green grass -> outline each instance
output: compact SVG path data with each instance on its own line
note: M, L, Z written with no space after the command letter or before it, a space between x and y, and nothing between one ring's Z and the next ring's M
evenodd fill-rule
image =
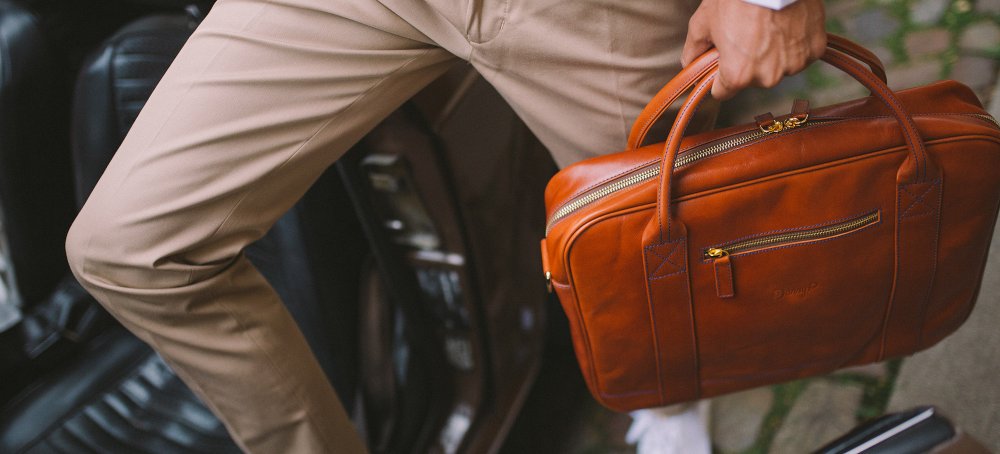
M799 395L804 391L810 380L806 379L773 386L772 390L774 399L770 410L764 418L759 434L755 443L741 454L766 454L774 438Z
M959 57L959 44L962 33L967 27L973 23L976 18L974 11L974 4L967 0L953 0L942 20L943 25L951 32L951 42L949 48L942 57L943 64L942 77L948 77L952 72Z
M861 404L856 414L856 421L860 423L879 416L885 413L902 363L902 359L898 359L887 362L887 375L881 380L877 380L867 377L868 383L863 383L863 395Z
M855 416L857 424L879 416L885 413L903 360L898 359L887 362L887 372L884 377L878 378L852 373L839 373L816 378L800 380L771 387L774 397L772 407L765 416L754 445L738 454L767 454L776 435L785 421L795 402L812 380L825 380L845 386L857 386L862 388L862 399Z

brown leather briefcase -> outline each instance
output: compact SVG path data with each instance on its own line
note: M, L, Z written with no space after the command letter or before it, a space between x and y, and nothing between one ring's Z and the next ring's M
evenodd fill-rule
M547 224L542 250L544 269L568 316L577 357L590 392L608 408L626 410L669 404L832 371L845 366L879 361L928 348L958 328L970 313L979 289L1000 201L1000 128L969 88L949 80L893 93L884 83L884 72L875 55L841 38L832 37L824 61L850 74L872 92L869 97L806 112L802 104L790 116L759 116L757 123L681 137L695 110L706 95L717 72L717 53L711 50L687 67L652 100L633 128L626 151L590 159L565 168L552 178L546 190ZM648 129L671 103L690 89L665 143L640 146Z

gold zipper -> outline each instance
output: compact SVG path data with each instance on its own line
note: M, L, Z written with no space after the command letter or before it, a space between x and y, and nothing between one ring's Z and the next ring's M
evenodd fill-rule
M878 222L880 218L880 211L876 211L866 215L831 225L817 228L764 236L730 243L706 249L703 256L707 259L713 259L746 252L781 246L787 244L821 240L858 230Z
M857 231L878 223L880 218L880 211L877 210L866 215L820 227L776 234L769 234L704 249L704 258L710 260L715 276L715 289L719 298L735 298L736 290L734 274L734 266L731 256L749 252L769 249L791 244L811 243L843 235Z
M629 175L623 178L615 180L603 186L599 187L576 198L565 204L554 212L547 225L545 233L547 236L551 228L555 223L582 207L618 191L647 180L659 175L659 166L654 164Z
M730 139L698 149L698 148L680 155L676 160L675 168L689 164L729 149L741 146L772 134L804 126L808 120L808 114L804 118L790 117L783 122L775 119L771 124L765 126L761 126L756 130L752 130L738 135ZM822 118L816 120L825 121Z
M991 123L999 129L1000 129L1000 122L995 118L991 115L985 114L965 114L967 115L982 119Z
M547 235L553 225L573 212L587 205L618 191L658 176L660 172L659 162L654 162L636 172L610 182L569 201L554 212L547 224L545 234ZM774 130L757 129L738 134L731 138L716 143L712 143L694 148L677 157L674 168L690 164L735 147L741 146L773 133L804 126L805 120L791 118L783 124L776 121L774 122L783 126ZM794 123L790 120L799 120Z
M683 154L677 158L675 168L692 163L731 148L734 148L759 139L772 133L759 130L754 130L741 134L728 140Z
M811 119L807 125L804 121L793 117L785 121L780 128L776 126L767 130L760 128L744 132L716 143L710 143L687 151L677 157L674 168L684 166L757 140L765 136L797 127L808 127L818 122L849 120L849 117L832 117ZM633 173L610 182L573 199L557 209L550 218L546 226L545 235L548 235L553 225L582 207L608 196L616 192L658 176L660 172L659 162L654 162ZM990 115L969 113L964 115L974 117L991 123L1000 130L1000 122ZM788 120L799 120L792 125L788 125Z

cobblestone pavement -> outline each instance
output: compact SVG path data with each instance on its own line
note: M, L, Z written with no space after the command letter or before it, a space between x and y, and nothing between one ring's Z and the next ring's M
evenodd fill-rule
M754 390L714 399L712 433L715 452L725 454L808 453L859 423L888 411L907 408L920 404L936 404L994 451L1000 452L1000 387L996 378L1000 370L1000 338L996 327L1000 304L1000 238L994 238L988 274L976 310L960 331L934 348L909 358L844 370L831 375ZM1000 116L1000 0L827 0L828 29L857 41L875 52L885 62L890 87L896 90L921 85L940 79L953 79L969 85L995 116ZM776 115L788 112L795 97L807 99L816 107L865 95L863 86L828 65L814 64L802 74L785 80L773 90L750 89L723 105L722 125L749 122L755 115L769 111ZM633 452L622 442L629 417L604 410L594 403L570 452L603 453Z

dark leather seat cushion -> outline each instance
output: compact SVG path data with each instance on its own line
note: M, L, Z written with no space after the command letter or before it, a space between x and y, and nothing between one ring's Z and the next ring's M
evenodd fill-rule
M171 371L151 349L121 328L115 328L91 342L85 352L75 358L61 371L35 383L32 389L13 402L0 417L0 452L7 453L198 453L239 453L222 425Z
M69 157L65 131L67 126L66 101L59 98L60 85L53 69L53 59L36 17L12 0L0 0L0 220L3 224L19 293L26 306L45 298L66 271L63 241L74 211Z
M146 101L172 61L197 25L188 16L175 14L151 16L132 22L106 41L88 61L78 77L73 110L72 140L78 203L82 205L91 192Z

